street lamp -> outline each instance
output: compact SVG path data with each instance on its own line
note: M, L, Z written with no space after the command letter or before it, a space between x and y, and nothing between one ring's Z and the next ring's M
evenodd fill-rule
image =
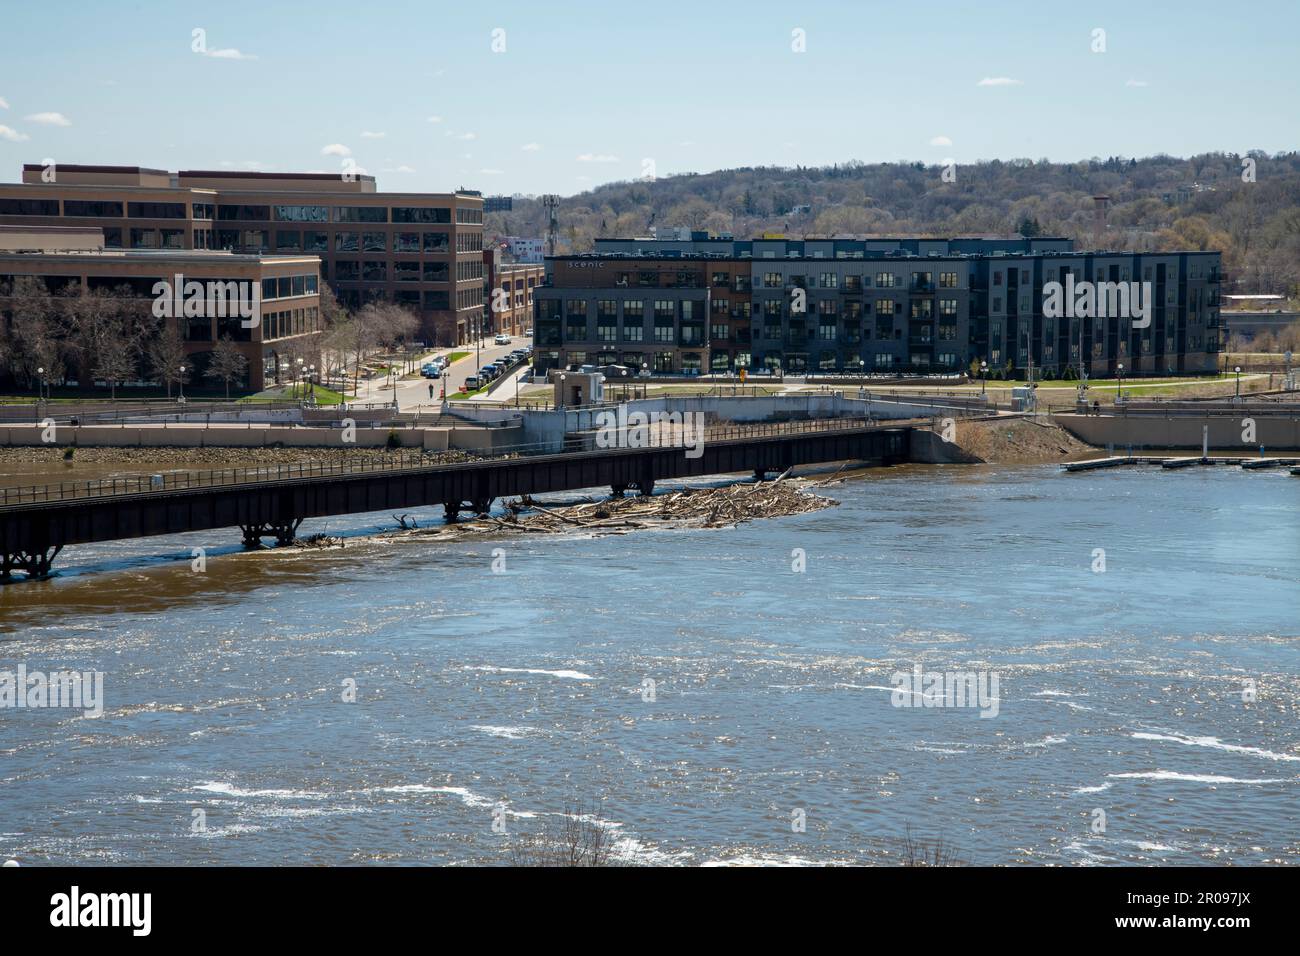
M560 401L557 407L562 408L567 404L566 385L567 375L563 373L560 374L559 379L561 387L560 396Z
M38 385L38 403L45 400L46 385L45 372L44 367L38 367L37 372L40 377L40 381Z
M1117 368L1118 376L1117 403L1122 402L1122 393L1123 375L1124 367L1123 363L1118 363Z
M986 385L988 365L987 361L982 360L980 364L981 380L981 397L986 396Z
M1240 375L1242 370L1240 366L1235 366L1236 384L1235 400L1239 402L1241 397L1240 388Z
M179 368L178 388L179 388L178 402L183 403L184 399L183 389L184 379L187 370L186 366L182 365Z

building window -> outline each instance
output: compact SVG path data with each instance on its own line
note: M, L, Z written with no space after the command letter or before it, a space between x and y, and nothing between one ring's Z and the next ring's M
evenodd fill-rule
M346 206L342 207L334 207L334 214L333 221L337 222L360 223L385 223L389 221L387 208L382 206Z
M940 288L949 288L953 289L958 288L958 274L955 272L940 272L939 283Z
M218 219L224 221L270 221L270 207L266 205L242 205L238 204L230 205L223 204L218 206Z
M896 275L892 273L882 272L876 274L876 286L879 288L892 288L896 286Z
M123 218L123 206L121 202L107 201L96 201L64 200L64 217L90 217Z
M128 202L128 217L133 218L160 219L180 219L185 218L185 203L144 202Z

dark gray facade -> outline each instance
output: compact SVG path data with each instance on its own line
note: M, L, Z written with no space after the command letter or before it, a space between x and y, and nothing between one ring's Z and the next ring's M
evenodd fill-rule
M1222 277L1218 252L1130 253L1073 251L1070 239L996 239L788 240L599 240L596 256L547 259L547 285L538 291L534 333L539 365L642 364L659 372L704 373L749 368L790 372L953 373L987 366L990 374L1021 374L1030 364L1047 378L1076 374L1082 364L1090 375L1133 374L1203 373L1216 370L1221 344L1219 293ZM1052 283L1071 289L1092 285L1112 293L1109 310L1053 306ZM1115 310L1117 284L1133 289L1133 302L1151 306L1142 316Z

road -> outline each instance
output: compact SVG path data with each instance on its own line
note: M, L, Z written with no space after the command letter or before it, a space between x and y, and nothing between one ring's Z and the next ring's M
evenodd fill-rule
M477 360L473 345L435 350L421 359L421 363L431 360L435 355L448 355L456 351L468 351L469 355L450 366L440 379L426 379L422 377L398 380L396 392L400 411L425 410L440 407L444 388L448 397L456 393L463 384L467 376L476 374L479 368L526 344L520 339L505 345L492 345L488 339L485 343L478 351ZM361 383L358 395L352 401L359 403L392 403L394 393L392 380L387 377ZM504 383L492 397L480 396L479 401L498 401L513 400L515 394L511 383ZM432 397L429 390L432 384L433 390Z

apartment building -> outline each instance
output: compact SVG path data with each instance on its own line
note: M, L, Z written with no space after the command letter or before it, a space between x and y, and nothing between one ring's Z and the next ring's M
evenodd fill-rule
M485 334L504 333L513 336L519 336L532 327L533 304L535 289L544 282L545 272L542 263L521 263L512 261L498 248L484 250L483 259L485 270L484 292Z
M438 344L463 344L483 318L482 195L464 190L446 194L377 192L375 177L357 174L260 173L192 170L174 172L136 167L27 164L20 184L0 184L0 224L31 226L69 224L97 226L103 230L106 248L129 250L221 250L250 255L312 255L321 259L321 274L344 306L352 309L376 298L390 299L419 314L425 339Z
M259 255L210 250L107 248L101 229L93 227L32 227L0 226L0 321L7 340L12 332L17 305L11 294L20 276L40 280L53 301L78 290L115 292L132 299L142 312L154 313L161 283L169 287L164 296L179 302L174 290L197 281L204 290L202 307L169 309L161 320L182 333L189 381L201 381L217 341L229 337L248 361L247 387L258 391L290 373L291 359L318 353L322 328L320 312L320 258L313 255ZM95 357L69 354L55 383L88 385L84 371ZM256 313L246 317L211 298L215 283L249 303L256 297ZM149 381L150 375L142 363L132 380Z
M547 259L547 284L538 294L535 331L538 367L636 363L654 371L690 374L748 369L790 372L955 373L985 363L992 372L1023 373L1031 364L1040 376L1057 377L1086 365L1090 375L1165 373L1214 372L1222 342L1219 313L1220 255L1214 252L1128 253L1074 251L1070 239L1014 237L730 240L697 236L691 239L597 239L597 254ZM1086 284L1138 284L1133 302L1149 307L1149 315L1087 314L1053 308L1052 282L1071 289Z
M538 238L532 238L509 236L502 238L510 254L518 262L542 265L545 251L545 240Z

